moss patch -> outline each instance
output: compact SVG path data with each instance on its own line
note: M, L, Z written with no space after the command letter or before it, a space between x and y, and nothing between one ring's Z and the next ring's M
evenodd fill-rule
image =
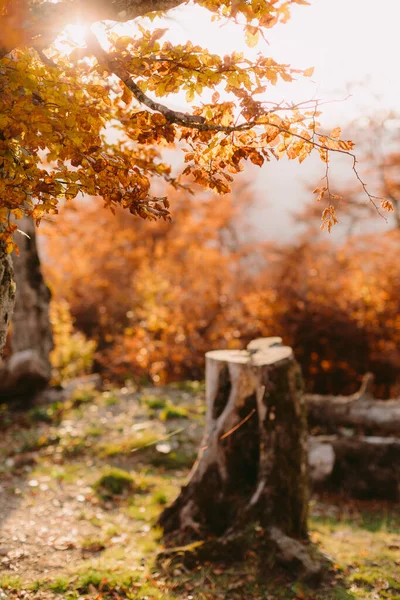
M110 497L117 496L129 491L133 491L134 487L134 479L128 472L121 469L114 468L107 471L92 485L97 494L103 497Z

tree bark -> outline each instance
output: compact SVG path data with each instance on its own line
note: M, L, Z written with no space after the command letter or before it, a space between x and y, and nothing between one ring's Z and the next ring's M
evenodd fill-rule
M280 338L265 338L252 341L247 351L231 350L214 351L206 353L206 398L207 410L205 434L198 459L191 472L189 481L173 504L164 510L159 520L167 540L184 542L218 536L229 537L252 522L259 522L266 533L266 538L273 539L276 546L288 549L288 540L307 540L308 479L307 458L307 425L301 373L290 348L280 345ZM297 543L291 548L297 556L299 547L304 545ZM303 564L303 558L296 556Z
M386 436L398 435L400 431L400 400L377 400L372 396L371 387L374 377L368 373L364 378L360 391L354 395L346 396L306 395L308 418L310 428L318 427L327 433L336 433L342 427L354 428L358 433Z
M316 436L309 439L309 455L310 477L315 488L335 492L344 492L348 495L360 498L377 498L390 500L395 502L400 501L400 439L385 437L360 437Z
M11 257L5 253L2 247L0 245L0 372L1 370L1 357L3 352L12 315L15 301L15 284L13 276L13 267Z
M41 271L40 262L36 241L36 233L33 221L28 218L24 218L18 222L19 229L25 233L18 238L19 256L13 255L14 274L17 288L14 311L12 320L11 343L12 356L2 367L0 374L0 398L9 399L28 396L33 397L35 393L47 385L51 377L50 352L53 346L52 331L49 316L50 291L44 281Z

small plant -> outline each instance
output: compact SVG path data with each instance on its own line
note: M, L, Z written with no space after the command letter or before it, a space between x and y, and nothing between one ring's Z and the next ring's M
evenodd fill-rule
M91 425L86 429L84 433L84 437L96 437L94 438L100 437L103 433L103 428L97 425Z
M73 438L71 437L64 441L62 445L62 454L65 458L69 457L71 458L75 457L80 456L86 452L90 446L87 442L85 438Z
M47 586L48 589L57 593L62 593L67 592L70 584L69 580L67 578L59 577L55 579L55 580L48 583Z
M152 395L143 395L141 398L141 403L142 403L148 408L152 410L159 410L164 409L168 402L168 399L164 397Z
M53 383L58 384L91 372L96 346L96 342L87 339L83 333L74 330L74 321L71 315L69 304L65 301L55 302L51 302L50 315L53 330L54 344L54 348L51 354L51 360L53 367Z
M1 576L0 577L0 588L6 589L15 590L21 589L22 585L22 582L20 578L16 576L10 575L3 575Z
M90 591L94 588L102 592L102 598L104 592L113 592L112 597L121 597L122 592L125 598L132 586L132 584L136 582L137 578L130 573L118 573L108 570L109 569L99 570L90 569L80 574L77 582L76 587L80 592L85 593Z
M55 402L48 406L36 406L30 409L28 413L28 418L29 422L34 423L40 422L51 423L60 419L64 408L63 403L59 402Z
M154 445L158 441L160 436L155 432L147 430L138 432L134 435L119 442L113 442L101 445L99 451L100 456L109 457L120 455L126 455L139 449Z
M105 549L105 544L103 539L92 537L88 537L82 541L81 548L84 554L85 553L92 553L94 554L100 552Z
M88 385L83 385L75 390L74 391L71 398L71 402L73 407L78 407L83 404L86 404L91 402L95 399L96 395L96 390L92 384L86 384Z
M48 436L38 434L34 431L22 431L18 433L17 437L18 445L17 452L19 453L39 451L42 448L52 445L57 445L60 440L60 436L57 434Z
M114 468L104 473L93 486L96 492L103 498L111 497L121 495L125 492L133 490L134 486L134 481L132 477L128 472L121 469Z
M104 402L106 406L111 406L116 405L119 403L120 399L115 393L112 393L107 391L103 393Z
M165 493L161 491L158 491L153 494L153 502L156 504L162 505L166 505L168 503L168 499Z
M166 420L188 418L188 410L183 407L178 407L173 405L169 403L160 414L160 419L164 421Z

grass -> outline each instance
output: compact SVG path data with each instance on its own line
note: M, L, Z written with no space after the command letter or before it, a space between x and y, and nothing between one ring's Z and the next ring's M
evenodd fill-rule
M195 458L202 431L204 403L202 383L188 382L155 391L132 395L109 391L101 395L83 390L61 409L55 406L33 411L20 429L10 417L10 430L5 429L2 447L6 453L28 448L38 460L28 477L48 482L52 494L66 494L70 499L84 493L86 500L76 505L74 526L80 532L73 561L64 564L63 555L54 555L52 573L43 578L39 557L36 577L27 572L21 560L21 572L14 575L3 569L0 586L11 599L19 597L75 600L79 599L173 600L400 600L400 509L383 503L356 502L341 498L321 497L312 501L310 527L312 540L329 559L332 567L324 582L315 589L295 580L291 574L279 569L271 570L256 544L249 547L244 562L195 564L189 569L179 557L159 556L162 544L156 524L160 511L176 497ZM37 488L28 501L36 507L47 498ZM8 470L0 479L4 489L12 487ZM41 553L49 551L43 545Z
M142 449L155 444L160 440L161 434L157 434L157 432L149 430L140 431L135 434L125 438L120 441L106 443L99 446L98 451L102 457L111 457L121 455L128 455L136 450Z

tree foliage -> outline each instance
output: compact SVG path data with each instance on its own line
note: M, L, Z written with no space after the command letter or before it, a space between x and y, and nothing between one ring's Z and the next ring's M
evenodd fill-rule
M266 101L268 89L279 80L289 81L298 76L311 76L312 69L300 71L262 54L253 59L236 52L220 57L190 41L182 45L162 40L167 30L148 26L145 14L153 20L182 3L178 0L65 0L55 3L38 0L0 0L0 13L2 28L0 55L1 90L0 101L0 207L1 239L10 253L14 246L12 234L17 227L11 217L20 218L24 212L39 222L44 216L57 213L60 199L74 199L79 193L102 197L107 208L123 207L145 219L169 218L169 200L154 193L153 179L160 178L178 188L184 177L220 193L228 192L234 176L241 171L246 160L260 166L272 157L304 160L315 148L327 165L330 152L350 153L354 143L340 139L340 128L335 128L329 135L319 132L318 102L305 102L296 106ZM234 21L252 48L261 40L266 29L289 18L291 5L306 4L305 0L268 0L224 2L198 0L194 3L208 11L213 19ZM58 49L57 40L66 25L74 21L76 13L87 25L104 20L101 43L91 29L87 30L85 46L63 55ZM157 100L184 91L188 104L197 101L207 91L212 101L191 106L190 112L178 112ZM180 174L172 175L171 166L162 159L162 148L175 145L184 152L186 165ZM136 19L136 33L128 36L114 34L110 22ZM329 197L324 220L329 229L336 220ZM319 191L320 197L330 195L329 185Z

